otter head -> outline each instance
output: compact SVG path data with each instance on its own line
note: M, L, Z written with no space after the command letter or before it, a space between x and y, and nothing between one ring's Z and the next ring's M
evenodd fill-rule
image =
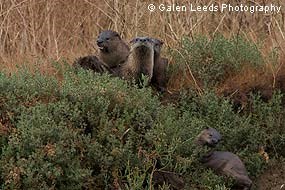
M146 53L147 51L155 49L154 48L154 43L153 39L152 39L148 37L137 37L130 41L132 42L129 43L133 44L131 46L131 51L138 51L142 53Z
M118 42L122 41L120 35L116 32L111 30L107 30L100 33L97 39L97 45L102 53L109 53L116 49Z
M211 128L207 127L209 128L204 129L198 136L196 140L196 144L204 146L202 145L208 145L208 146L212 147L216 146L218 142L222 139L221 135L216 129L212 128Z

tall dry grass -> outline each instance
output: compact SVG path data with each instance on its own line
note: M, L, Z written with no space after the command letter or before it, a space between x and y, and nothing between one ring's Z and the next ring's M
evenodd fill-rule
M211 37L217 33L221 33L227 36L242 35L255 42L264 41L264 48L261 50L265 53L272 47L280 48L285 53L285 2L282 0L249 1L253 4L267 4L274 3L282 6L281 13L277 14L243 13L233 13L189 12L183 13L171 12L173 13L155 11L151 13L147 10L147 6L150 2L156 5L163 3L168 4L187 5L190 3L197 5L205 5L213 3L218 4L228 2L220 0L213 1L201 0L192 1L186 0L86 0L0 0L0 59L1 67L11 69L17 64L21 64L27 62L38 62L46 64L51 60L58 60L65 57L68 60L72 60L76 57L88 54L96 53L96 48L94 48L94 42L99 32L105 29L112 29L120 32L125 39L128 40L137 35L143 35L154 36L163 39L166 43L166 45L174 48L180 45L179 42L182 36L188 36L192 37L198 34L203 34ZM240 2L246 3L247 1L241 0Z

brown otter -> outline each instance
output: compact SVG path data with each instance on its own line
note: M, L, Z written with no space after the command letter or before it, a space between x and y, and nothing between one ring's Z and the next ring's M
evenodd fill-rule
M205 129L197 136L195 143L199 145L207 145L212 147L216 145L222 138L220 133L215 129L213 128L209 128L209 127Z
M250 188L252 183L247 173L247 171L243 163L238 156L230 152L218 151L211 151L207 153L205 154L207 155L203 155L201 161L205 166L212 169L216 172L223 175L231 177L235 180L236 186L239 187L243 188L245 190ZM213 147L213 146L218 145L217 144L222 138L220 134L216 129L212 128L206 128L198 135L195 141L196 144L201 145L205 145Z
M110 71L108 66L101 61L95 56L90 55L90 56L81 57L74 61L73 67L77 68L81 68L80 67L87 70L91 70L95 72L102 73Z
M100 60L94 55L87 56L77 59L73 65L76 68L81 67L84 69L89 69L100 73L107 72L117 75L117 73L119 69L120 64L125 62L128 56L129 52L129 48L126 43L122 40L120 36L117 32L109 30L107 30L100 33L97 39L97 44L100 50L99 56Z
M127 60L125 64L123 64L120 73L121 77L125 79L130 80L135 79L136 82L140 82L141 76L142 74L148 77L148 84L151 79L153 75L154 55L154 43L152 39L147 37L138 37L129 42L132 44L131 47L130 53Z
M201 161L205 166L210 168L214 170L214 171L218 173L226 176L231 177L235 180L236 185L244 190L250 189L252 182L249 177L247 173L247 171L243 163L238 156L230 152L218 151L212 151L202 157Z
M153 76L151 80L151 84L159 90L159 91L164 92L166 91L166 81L167 83L166 74L166 70L168 66L168 59L160 56L162 46L164 43L160 40L154 38L152 39L154 42L154 61Z
M114 31L110 30L106 30L102 32L98 35L97 42L97 47L98 45L100 51L99 54L99 58L112 70L116 68L126 61L129 54L130 49L127 44L123 41L118 33Z

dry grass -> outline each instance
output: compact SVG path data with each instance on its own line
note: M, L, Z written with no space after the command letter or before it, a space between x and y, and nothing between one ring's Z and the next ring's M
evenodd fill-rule
M96 53L94 46L94 42L99 32L105 29L112 29L120 32L124 39L128 40L137 35L145 35L157 37L163 39L168 47L174 48L180 45L179 43L182 36L188 36L192 37L198 34L203 34L211 37L217 33L221 33L226 36L233 36L242 34L255 42L262 41L264 45L262 51L265 55L272 48L279 48L284 54L285 50L285 2L281 0L250 1L256 4L267 4L274 3L282 6L280 14L241 13L195 12L180 13L156 12L151 13L147 10L147 6L150 2L158 6L161 2L166 4L189 5L189 0L146 0L142 1L136 0L84 0L80 1L76 0L7 0L0 2L0 62L1 68L11 72L15 70L17 64L24 64L39 63L43 64L42 69L48 72L53 72L50 64L50 60L58 60L64 58L68 60L72 60L76 57L88 54ZM218 4L227 2L219 0L214 1L198 0L191 2L196 5L205 5L213 3ZM241 0L244 3L248 1Z

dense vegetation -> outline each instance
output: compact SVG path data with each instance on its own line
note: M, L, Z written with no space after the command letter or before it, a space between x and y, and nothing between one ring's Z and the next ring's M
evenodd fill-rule
M222 80L229 68L231 72L236 72L244 64L262 64L263 58L255 46L245 41L238 40L238 46L234 46L235 40L227 40L221 37L213 41L208 41L204 38L200 38L193 42L187 40L183 48L179 54L173 55L176 60L176 65L171 67L181 68L186 62L206 85L202 97L190 89L182 90L176 100L163 105L160 100L163 95L158 94L148 87L140 88L108 75L101 75L82 70L76 72L67 66L61 69L63 79L59 81L56 77L29 72L24 69L10 76L1 72L0 79L1 132L0 173L0 183L2 189L127 189L135 190L153 189L155 181L153 175L156 170L170 172L174 175L181 175L187 189L229 189L232 185L232 181L219 176L199 163L199 158L201 151L192 142L204 127L213 127L219 130L223 136L223 141L216 149L230 151L240 156L249 171L249 175L254 181L266 167L265 159L259 153L259 149L262 145L269 155L270 159L282 160L285 156L285 112L282 106L282 93L276 92L271 100L267 102L262 101L257 93L251 95L250 111L241 111L234 108L230 99L217 96L210 87L214 85L213 81L217 82ZM159 189L170 189L169 185L164 184ZM170 73L175 73L175 68L171 68Z

